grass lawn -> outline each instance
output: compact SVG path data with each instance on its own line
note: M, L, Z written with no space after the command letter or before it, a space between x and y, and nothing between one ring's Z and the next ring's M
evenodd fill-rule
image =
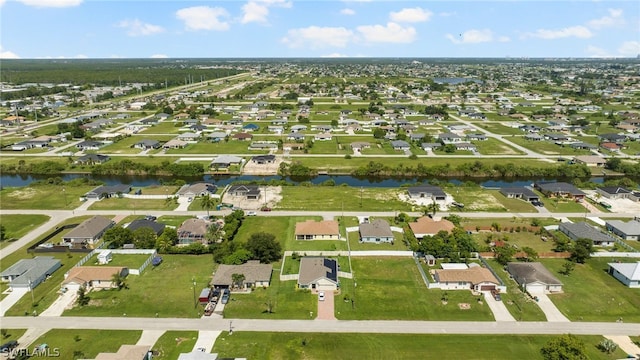
M484 190L493 195L495 199L511 212L525 213L530 212L532 213L537 212L533 205L526 201L520 199L508 198L502 194L499 190Z
M504 231L500 232L481 232L473 235L473 237L481 247L486 245L485 241L488 237L493 236L494 240L501 240L505 238L509 239L508 244L517 245L520 249L524 247L530 247L539 253L544 252L552 252L554 247L554 242L550 240L546 241L542 241L541 236L531 232L522 232L524 231L517 232Z
M163 199L137 199L112 197L114 198L105 198L92 204L89 208L89 210L131 210L135 211L138 210L142 211L149 210L172 210L175 208L174 204Z
M557 212L564 213L562 212L571 213L586 213L587 209L579 203L573 200L567 199L561 199L557 202L556 199L550 199L548 198L543 201L546 208L551 212Z
M317 296L312 295L309 290L298 290L296 284L296 280L284 281L279 281L279 263L275 263L271 281L271 286L267 288L257 288L249 294L240 294L232 293L229 301L226 305L224 311L224 318L273 319L309 319L310 312L317 313ZM272 306L272 313L267 313L267 305L270 302Z
M514 137L516 136L504 138L514 143L536 152L547 155L570 155L574 156L581 155L590 155L590 150L584 150L574 149L568 146L561 146L549 141L542 141L528 140L523 137Z
M607 273L607 263L616 260L611 258L592 258L585 264L577 264L574 271L568 276L558 274L565 260L551 259L544 259L540 260L564 285L564 293L551 295L551 299L561 312L572 321L602 321L613 322L621 318L626 322L640 322L640 289L632 289L625 286L613 277Z
M59 209L74 209L81 205L80 197L97 186L68 186L64 187L60 185L39 185L37 186L30 186L17 188L7 187L0 190L0 203L3 209L38 209L42 210Z
M521 291L516 281L512 279L503 266L492 259L488 259L488 263L507 287L507 293L501 293L502 301L505 305L513 317L518 321L546 321L546 317L538 305L527 295Z
M82 307L77 306L64 312L64 316L120 316L124 313L132 317L154 317L156 313L163 317L178 317L183 318L200 316L203 310L201 306L195 307L194 292L192 282L195 278L196 283L195 292L197 297L203 287L208 286L214 265L210 255L163 255L163 263L156 267L149 266L140 276L127 276L128 289L119 290L105 290L89 293L91 300L89 305Z
M456 211L479 211L502 212L506 212L508 211L507 207L498 201L494 195L496 192L491 192L481 188L482 187L463 187L453 191L449 189L449 192L454 198L456 202L464 204L464 208L460 209L456 209Z
M160 217L159 217L157 221L166 225L171 226L179 227L185 220L190 219L195 217L193 216L172 216L164 215Z
M151 186L137 187L132 187L132 193L135 193L138 189L141 190L141 194L146 195L171 195L175 193L179 190L179 186L161 185L149 185Z
M506 126L500 123L491 123L487 122L480 125L480 127L491 132L495 134L504 135L523 135L524 131L516 127L516 128Z
M389 320L393 319L405 320L493 321L492 313L487 305L478 303L479 297L473 296L470 291L444 291L437 289L427 289L412 258L376 257L352 258L353 272L355 279L341 279L341 293L336 295L335 308L337 318L345 320ZM468 310L459 309L459 303L468 303L472 307ZM443 304L441 300L445 292L448 298L448 304Z
M95 358L100 352L108 352L115 353L124 344L136 344L143 331L106 330L70 329L55 329L49 331L33 342L31 349L34 347L44 343L48 344L50 350L57 349L60 351L59 359L82 359Z
M5 329L3 328L7 333L1 337L0 342L3 343L14 340L18 340L26 331L26 329Z
M479 153L485 155L517 155L524 154L524 152L514 148L499 140L494 138L488 138L487 140L481 141L474 141L473 143L477 148Z
M359 241L360 239L359 231L355 231L353 232L349 232L348 235L349 243L351 250L401 250L399 251L409 250L403 241L404 235L398 232L393 232L394 236L394 240L393 244L389 243L362 243ZM392 226L394 225L390 223Z
M183 126L181 122L163 121L156 124L158 125L153 125L149 127L145 127L140 133L141 137L148 133L149 134L177 134L180 132L180 128Z
M624 242L628 245L629 245L639 251L640 251L640 241L634 240L624 240Z
M132 269L136 269L140 268L150 255L140 254L112 254L112 260L107 266L121 266L126 267ZM95 254L90 260L86 262L83 266L98 266L98 254Z
M45 215L29 214L11 214L13 215L6 214L4 215L0 215L0 223L5 229L5 241L0 242L0 250L13 241L17 240L28 233L41 225L50 219L50 217Z
M175 137L170 135L160 136L152 136L143 135L139 136L132 136L124 138L112 144L106 146L99 151L111 154L111 153L120 154L138 154L144 150L137 148L135 148L132 146L141 141L146 140L155 140L163 142L167 141Z
M350 211L377 211L382 208L403 211L410 211L411 205L400 200L398 195L405 190L394 188L374 188L368 187L360 188L345 186L282 186L282 200L275 206L279 210L302 210L315 209L319 210Z
M542 335L507 335L493 336L475 335L385 334L320 333L252 332L234 331L233 336L224 331L218 338L212 350L222 358L245 357L249 359L493 359L542 359L540 349L556 336ZM620 349L610 356L599 351L596 347L604 338L600 336L577 336L585 343L587 359L613 359L624 358L625 354Z
M154 359L163 360L176 360L181 353L187 353L192 351L198 337L198 331L166 331L157 341L152 348L153 350L158 352L158 355L153 356Z

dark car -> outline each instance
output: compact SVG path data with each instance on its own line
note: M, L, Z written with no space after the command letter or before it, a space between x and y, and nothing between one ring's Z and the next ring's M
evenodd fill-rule
M6 353L15 348L18 346L18 342L16 340L12 340L8 342L1 345L0 348L0 353Z
M221 302L222 304L226 304L227 303L229 299L229 295L228 293L224 293L221 298Z

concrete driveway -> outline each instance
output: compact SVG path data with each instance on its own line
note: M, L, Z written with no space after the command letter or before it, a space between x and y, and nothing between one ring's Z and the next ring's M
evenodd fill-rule
M640 359L640 348L627 336L618 336L604 335L604 337L609 339L616 343L619 347L621 349L627 353L627 354L635 356L636 359Z
M318 305L318 311L316 319L319 320L336 320L334 312L335 312L334 307L334 291L324 291L325 295L325 300L321 301L319 300L317 301Z
M546 294L535 294L539 299L537 303L540 308L546 316L548 322L570 322L557 308L552 302Z
M178 207L173 211L188 211L188 206L189 208L190 203L188 200L188 198L182 197L178 197L177 201L178 203Z
M60 295L49 307L40 314L40 316L49 316L56 317L61 316L65 309L71 306L77 297L77 293L74 291L66 291L65 293Z
M210 353L217 338L220 335L221 331L199 331L197 340L193 348L193 352L200 348L204 348L206 353Z
M151 347L154 346L157 341L165 332L164 330L144 330L141 335L141 336L137 342L136 345L143 345Z
M487 291L483 291L485 302L489 307L493 313L496 321L516 321L514 317L510 313L502 301L498 301L493 297L491 293Z
M16 288L8 294L5 298L0 301L0 316L4 316L5 312L10 308L21 298L30 291L28 288Z

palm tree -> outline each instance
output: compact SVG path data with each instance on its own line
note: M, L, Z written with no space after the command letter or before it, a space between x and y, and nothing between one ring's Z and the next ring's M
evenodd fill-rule
M434 201L433 202L426 206L424 210L424 215L429 215L427 214L431 213L433 217L439 209L439 205Z
M212 198L211 198L209 194L205 194L201 199L201 205L203 209L207 211L207 216L209 216L209 211L213 208L215 207L215 200Z

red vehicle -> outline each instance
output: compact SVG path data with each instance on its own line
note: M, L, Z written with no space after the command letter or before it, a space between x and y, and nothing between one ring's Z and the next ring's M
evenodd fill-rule
M268 212L272 210L270 207L265 207L267 206L263 207L262 206L261 211Z

